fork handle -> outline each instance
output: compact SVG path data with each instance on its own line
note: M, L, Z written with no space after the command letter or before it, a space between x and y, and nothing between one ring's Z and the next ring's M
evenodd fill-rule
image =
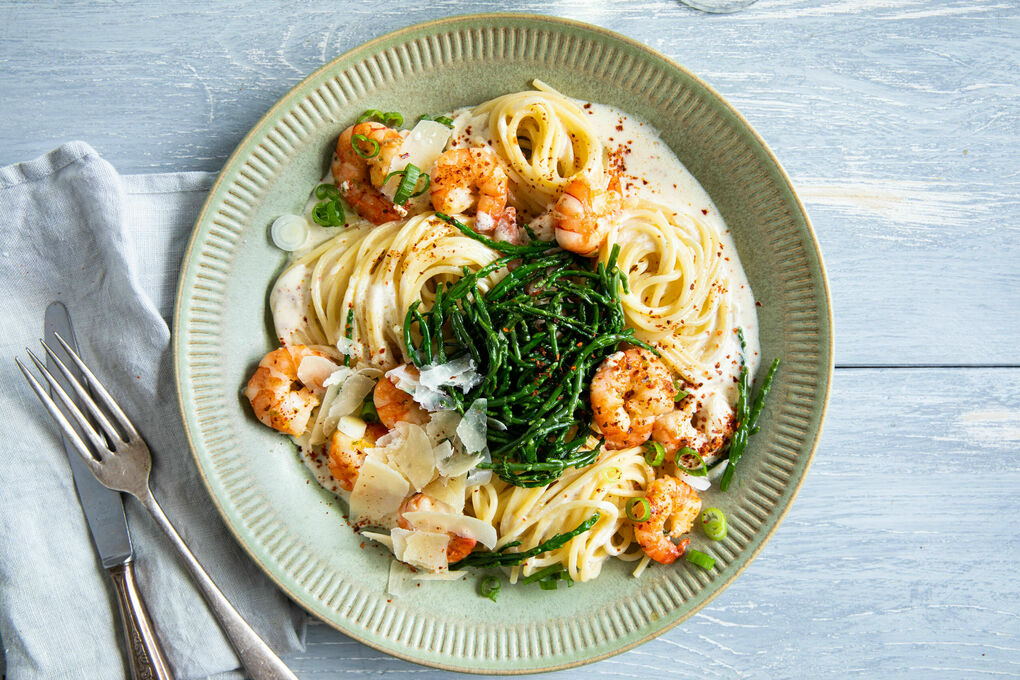
M107 568L116 590L118 604L124 629L125 644L129 662L130 675L133 680L173 680L173 674L157 637L143 600L134 580L133 560L129 558L124 563Z
M207 573L179 535L147 487L145 494L138 498L170 540L206 601L238 656L242 666L253 680L298 680L296 676L267 644L238 613Z

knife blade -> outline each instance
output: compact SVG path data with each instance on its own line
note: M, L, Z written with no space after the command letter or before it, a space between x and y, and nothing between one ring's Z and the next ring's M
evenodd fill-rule
M72 472L76 489L93 541L104 567L112 580L119 610L129 674L132 680L173 680L173 675L144 601L135 581L133 565L133 552L121 494L102 485L93 475L70 442L62 434L62 441ZM82 385L88 385L56 338L58 334L80 355L68 311L61 302L53 302L46 309L44 320L45 342ZM73 393L54 361L47 352L47 368L67 393ZM59 400L56 406L73 422Z
M132 558L133 552L125 516L121 494L106 487L99 483L67 439L62 435L63 444L72 472L77 493L91 534L104 568L122 564ZM59 302L53 302L46 309L44 321L45 340L47 344L59 358L83 384L87 384L54 335L58 334L64 338L76 353L80 354L73 331L69 314L65 306ZM47 367L68 394L74 394L51 358L47 357ZM70 423L74 421L65 411ZM58 406L64 411L63 405L58 402Z

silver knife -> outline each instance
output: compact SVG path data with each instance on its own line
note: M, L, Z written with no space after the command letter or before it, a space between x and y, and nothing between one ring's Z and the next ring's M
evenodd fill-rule
M62 436L66 454L73 474L76 490L95 545L104 567L112 577L122 622L130 675L136 680L173 680L173 675L154 629L146 607L134 581L133 552L125 516L121 494L100 484L67 440ZM45 314L45 340L62 361L74 371L74 365L55 338L58 333L80 355L66 307L61 302L53 302L47 308ZM73 394L49 357L47 363L49 369L69 394Z

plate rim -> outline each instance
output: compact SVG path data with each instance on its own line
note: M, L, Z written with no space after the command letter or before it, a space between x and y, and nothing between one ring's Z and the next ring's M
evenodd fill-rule
M834 362L835 329L829 280L815 229L790 177L776 155L757 131L731 103L703 79L667 55L631 37L590 23L562 17L529 12L483 12L451 15L410 25L390 31L340 53L296 83L255 122L223 164L195 220L182 257L175 294L172 333L173 372L178 409L190 452L208 495L228 530L247 555L280 590L307 613L344 635L380 652L419 665L447 671L485 675L511 675L550 672L588 665L623 653L663 635L696 614L730 586L756 558L778 529L793 505L807 476L820 442L831 397ZM336 63L364 52L371 54L377 45L414 32L462 23L479 22L487 19L528 21L586 30L623 43L647 57L662 62L681 73L716 98L754 139L777 171L791 197L810 237L810 245L818 264L825 314L818 315L828 329L828 343L818 347L825 350L829 359L825 373L825 389L821 396L817 428L801 474L790 490L789 500L779 510L771 527L731 575L703 599L673 621L634 640L623 643L603 652L577 660L521 670L510 668L486 668L476 669L423 659L379 644L314 613L304 602L300 594L294 592L276 577L240 536L215 493L198 456L194 435L186 412L182 388L182 366L184 350L181 332L183 328L183 297L186 293L186 272L191 264L198 239L198 226L205 221L228 170L247 153L246 149L270 118L293 99L306 84L332 68Z

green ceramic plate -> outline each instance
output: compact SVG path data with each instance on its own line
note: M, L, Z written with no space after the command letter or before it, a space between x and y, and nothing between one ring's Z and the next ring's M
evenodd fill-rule
M818 439L831 378L832 348L830 304L821 258L809 222L789 180L765 144L733 108L696 77L660 54L624 37L580 23L535 16L479 15L440 20L389 34L345 54L312 74L277 103L244 139L223 170L198 219L183 266L174 324L176 377L184 423L197 464L224 519L249 554L288 595L318 617L355 639L402 658L445 669L491 673L515 673L562 668L604 658L650 639L689 617L737 577L777 527L804 477ZM267 293L285 258L267 239L268 226L278 214L299 210L311 186L323 175L337 134L364 109L400 110L409 116L471 104L526 87L537 77L571 96L611 104L658 123L666 141L710 194L729 225L758 300L764 363L779 355L784 360L759 432L742 462L737 485L726 494L711 491L707 504L722 507L732 524L723 542L694 541L697 548L715 555L718 565L708 573L685 563L648 569L640 579L631 578L627 564L609 563L595 582L553 592L527 587L504 587L497 606L476 595L476 579L423 586L408 596L394 599L385 593L389 559L382 550L367 546L344 525L340 504L313 483L288 442L254 420L239 392L258 359L274 345L267 321Z

